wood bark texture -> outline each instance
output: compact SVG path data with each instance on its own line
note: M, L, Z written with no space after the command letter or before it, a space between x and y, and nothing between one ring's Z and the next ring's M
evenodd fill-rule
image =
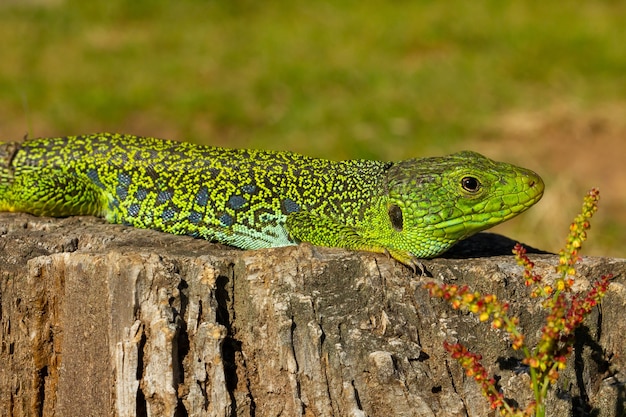
M9 416L173 416L426 416L431 417L494 416L477 385L442 348L443 340L460 341L483 356L483 363L497 379L506 397L524 406L531 398L527 373L520 361L520 353L511 349L506 335L466 313L454 311L446 302L430 298L422 283L429 279L466 285L509 301L512 314L518 315L530 345L537 342L545 317L537 300L529 297L511 251L513 242L487 233L461 243L452 254L423 263L430 278L420 276L386 256L303 245L277 249L243 251L199 240L107 224L93 218L50 219L4 213L0 217L0 417ZM620 416L626 414L626 287L626 261L622 259L584 258L577 284L582 291L603 274L616 275L601 308L596 308L577 334L575 352L549 397L549 416ZM538 271L553 278L556 257L548 254L531 255Z

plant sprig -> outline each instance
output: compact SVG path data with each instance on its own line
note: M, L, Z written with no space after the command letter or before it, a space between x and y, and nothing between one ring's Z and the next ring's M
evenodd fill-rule
M580 259L579 252L590 228L590 219L597 210L599 191L594 188L585 196L582 211L571 224L565 247L559 253L559 262L556 268L558 277L553 284L546 283L541 275L534 271L534 264L526 254L526 249L518 243L513 250L517 261L524 269L525 284L531 289L531 297L541 299L541 305L547 312L546 322L541 331L541 338L535 347L529 347L519 326L519 319L508 315L509 305L498 300L494 294L484 295L465 286L428 282L426 286L432 296L447 300L454 309L464 309L476 315L481 323L490 320L493 328L502 329L508 334L513 349L521 351L524 356L523 363L529 366L530 384L535 398L523 410L508 403L496 385L495 379L489 376L486 370L480 362L481 356L471 352L460 343L444 343L444 348L461 364L467 376L473 377L481 386L483 395L487 398L492 409L497 409L502 416L520 417L529 416L544 417L548 388L557 381L560 371L566 368L567 359L572 351L575 331L607 292L612 275L605 275L591 285L590 289L584 294L573 293L572 289L576 272L576 264Z

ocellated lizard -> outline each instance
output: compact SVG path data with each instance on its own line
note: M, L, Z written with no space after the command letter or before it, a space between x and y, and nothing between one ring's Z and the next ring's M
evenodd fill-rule
M20 143L0 143L0 211L19 211L41 216L95 215L103 217L109 222L199 237L246 249L286 246L305 241L317 245L387 253L404 264L415 267L418 259L437 256L462 239L509 219L526 210L542 197L544 186L542 179L532 171L489 159L477 153L466 151L446 156L387 162L368 160L329 161L286 152L210 147L146 137L104 133L72 137L31 139Z

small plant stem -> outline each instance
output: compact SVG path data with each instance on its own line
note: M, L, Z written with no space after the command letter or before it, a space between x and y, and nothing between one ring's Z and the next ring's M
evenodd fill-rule
M542 402L541 404L538 404L535 410L535 417L545 417L545 406Z
M535 368L531 367L529 369L531 380L531 386L533 390L535 401L537 405L535 412L535 416L538 417L540 416L540 413L543 408L542 404L543 404L541 392L537 378L537 372ZM544 417L542 412L541 417Z

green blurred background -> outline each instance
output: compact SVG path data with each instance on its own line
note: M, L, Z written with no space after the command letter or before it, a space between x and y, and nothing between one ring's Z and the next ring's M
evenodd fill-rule
M493 158L512 162L539 171L548 186L543 200L529 212L494 230L546 250L558 251L587 189L600 186L603 199L584 254L623 256L626 231L626 39L626 2L616 1L560 2L540 1L322 1L219 1L113 0L94 2L71 0L0 0L0 140L109 131L148 135L215 145L289 150L331 159L366 158L393 160L473 149Z

